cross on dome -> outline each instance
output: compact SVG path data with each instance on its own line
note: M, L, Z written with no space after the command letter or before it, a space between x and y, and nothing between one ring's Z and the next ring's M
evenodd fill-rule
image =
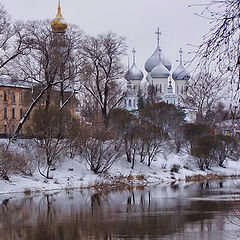
M163 34L160 32L160 28L158 27L156 32L155 32L157 35L157 46L160 46L160 36Z
M132 51L133 55L133 63L135 63L136 53L136 51L134 47Z
M180 57L180 63L182 63L183 59L183 51L181 47L179 51Z

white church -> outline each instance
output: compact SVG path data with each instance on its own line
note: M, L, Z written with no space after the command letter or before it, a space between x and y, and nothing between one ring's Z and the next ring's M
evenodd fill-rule
M137 67L135 57L136 52L133 48L133 61L132 65L128 70L125 75L125 79L127 82L127 94L124 100L124 108L130 111L138 109L138 97L139 89L146 97L149 86L153 87L154 89L157 101L165 101L166 103L173 104L179 106L184 107L184 101L183 101L186 97L186 92L190 75L184 67L182 57L183 53L181 49L179 50L180 56L179 64L176 70L171 73L172 65L170 61L165 57L162 49L160 45L160 32L158 28L157 35L157 45L156 49L150 57L145 63L145 68L147 75L145 79L143 72Z

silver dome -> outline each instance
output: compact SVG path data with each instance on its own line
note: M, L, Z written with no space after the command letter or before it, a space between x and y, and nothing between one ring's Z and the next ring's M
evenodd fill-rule
M168 69L164 66L162 60L161 49L159 49L159 51L158 64L152 69L151 74L150 72L152 78L168 78L170 75L170 73Z
M183 66L181 62L180 63L176 70L173 72L172 77L175 80L189 80L191 76L190 75L187 71Z
M145 65L145 69L147 72L151 72L155 66L157 66L159 62L159 46L158 46L150 58L146 61ZM171 62L161 53L162 62L165 67L170 71L172 67Z
M125 79L129 81L132 80L142 80L144 76L142 71L140 71L137 67L135 63L133 63L133 64L126 73L125 75Z

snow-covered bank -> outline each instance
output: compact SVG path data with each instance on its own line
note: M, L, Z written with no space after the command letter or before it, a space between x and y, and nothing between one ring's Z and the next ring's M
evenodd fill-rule
M229 160L226 163L226 168L218 167L214 167L210 170L203 171L199 170L194 160L187 154L177 154L171 153L166 156L160 155L156 161L153 161L151 166L149 167L145 164L137 162L133 170L131 168L131 164L124 159L120 159L116 162L114 164L107 174L101 174L97 175L91 172L85 162L77 158L72 160L68 158L58 164L51 172L53 179L45 179L39 174L37 170L34 172L33 176L13 175L10 177L10 181L0 180L0 195L20 192L45 191L59 189L86 188L93 186L97 187L103 184L110 184L116 180L116 182L122 181L123 185L127 186L139 186L139 187L147 185L164 183L164 184L181 181L185 181L188 176L206 175L211 174L227 176L240 175L240 162ZM181 165L179 172L172 172L171 169L174 164Z

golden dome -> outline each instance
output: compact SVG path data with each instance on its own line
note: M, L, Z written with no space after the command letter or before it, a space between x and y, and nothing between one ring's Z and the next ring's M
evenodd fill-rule
M60 0L58 2L57 14L55 18L51 21L51 27L53 32L58 33L65 33L66 30L68 26L64 19L62 15L60 3Z

